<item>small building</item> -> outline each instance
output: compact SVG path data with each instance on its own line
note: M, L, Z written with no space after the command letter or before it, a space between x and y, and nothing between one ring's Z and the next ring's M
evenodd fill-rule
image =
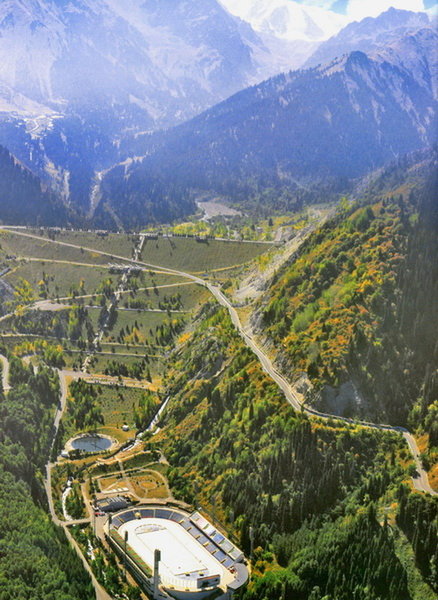
M95 509L105 513L110 513L118 511L123 510L129 507L130 503L127 499L121 496L116 496L109 498L105 498L101 500L97 500L95 503Z

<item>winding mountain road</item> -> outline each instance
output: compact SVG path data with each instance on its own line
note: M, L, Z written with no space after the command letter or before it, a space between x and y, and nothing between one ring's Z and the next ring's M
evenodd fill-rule
M164 267L137 260L110 254L105 252L82 246L84 250L120 260L127 261L145 268L158 269L166 273L184 278L207 288L222 307L226 308L235 327L248 347L256 354L264 370L277 384L283 392L287 400L295 410L324 419L338 420L373 429L391 431L403 435L411 452L416 466L417 474L413 478L414 487L419 491L437 496L437 492L431 488L427 473L424 469L420 457L420 452L414 437L405 428L383 424L378 424L362 421L353 420L343 417L327 414L307 407L300 403L290 383L279 373L266 353L253 337L248 334L242 324L236 310L229 300L218 287L196 275L179 270ZM2 227L2 229L12 229L15 234L43 241L79 249L81 246L56 240L52 240L9 227Z
M303 412L311 416L327 419L339 420L364 427L380 430L391 431L403 435L408 444L410 450L415 462L417 474L412 478L414 486L418 491L424 492L436 496L438 493L434 491L430 485L427 473L423 467L420 456L420 452L415 439L409 431L401 427L354 420L344 417L327 414L304 406L298 399L291 385L277 370L268 356L252 337L246 332L241 322L237 312L228 299L217 287L205 282L206 286L215 297L221 305L227 308L233 323L248 347L255 353L265 371L277 384L283 392L286 398L296 411Z
M436 497L438 494L430 485L429 479L427 473L422 466L419 450L415 439L410 432L405 429L400 428L399 430L407 442L414 459L416 466L417 474L412 478L413 480L414 487L419 491L428 493Z
M353 421L347 418L326 414L304 406L299 400L287 379L276 369L268 355L252 336L245 329L236 310L229 300L218 287L195 275L182 271L151 264L138 260L140 252L136 253L135 259L111 255L91 248L83 249L110 257L111 260L118 259L138 265L146 269L155 269L159 271L180 277L207 288L220 305L228 311L233 324L245 343L256 355L264 370L281 389L287 400L296 411L301 412L324 419L334 419L374 429L392 431L404 436L415 462L417 473L413 480L413 485L418 491L434 495L438 495L431 487L428 476L421 463L420 454L415 438L405 429L388 425L370 423L362 421ZM46 468L46 475L45 486L50 514L54 523L63 528L70 544L74 547L85 568L90 575L96 595L96 600L113 600L96 579L88 563L68 528L74 522L68 523L62 522L58 517L54 507L51 482L53 463L48 462ZM71 371L58 371L60 383L60 400L56 412L53 425L52 451L60 423L67 405L68 384L67 378L73 376ZM2 363L2 379L3 389L6 394L10 390L9 371L9 362L7 358L0 355L0 359ZM17 234L74 248L81 248L74 244L52 240L21 231L13 230ZM118 292L124 291L122 284ZM90 522L86 519L79 522ZM5 319L8 315L1 318Z

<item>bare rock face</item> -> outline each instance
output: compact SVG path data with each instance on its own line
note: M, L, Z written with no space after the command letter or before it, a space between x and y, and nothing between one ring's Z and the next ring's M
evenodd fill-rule
M318 409L329 414L337 415L346 417L357 416L363 416L369 413L370 408L353 381L347 381L338 388L327 386L319 393L319 399L316 403Z

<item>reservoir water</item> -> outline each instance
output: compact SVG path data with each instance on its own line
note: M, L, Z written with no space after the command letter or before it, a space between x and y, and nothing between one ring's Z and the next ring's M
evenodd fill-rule
M82 436L72 440L71 445L73 449L88 452L96 452L108 450L112 444L111 440L107 438L95 435L96 436L91 435L87 436Z

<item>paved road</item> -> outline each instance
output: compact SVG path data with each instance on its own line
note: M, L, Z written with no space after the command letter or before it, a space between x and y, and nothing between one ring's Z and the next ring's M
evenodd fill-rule
M289 382L277 370L269 357L253 338L246 332L240 320L238 313L229 300L220 289L209 282L191 274L176 270L169 270L169 272L183 276L207 288L220 304L228 310L231 320L248 347L255 353L265 371L277 384L283 392L286 398L295 410L303 412L311 416L316 416L320 418L341 420L345 422L379 430L386 430L401 434L406 440L416 465L417 474L413 479L414 487L419 491L434 495L438 495L431 487L429 481L427 473L423 467L420 457L420 453L414 437L405 429L384 424L376 424L364 421L354 421L350 419L325 413L305 407L299 400Z
M60 397L53 424L52 441L50 451L50 455L51 455L59 428L59 425L66 409L67 405L68 385L67 380L68 372L62 371L58 371L60 384ZM54 465L55 464L49 461L46 466L46 474L45 487L48 500L49 510L54 523L59 526L63 526L64 524L58 517L54 508L52 493L51 476Z
M11 331L1 331L0 336L6 338L29 338L40 339L42 338L52 340L59 342L65 341L66 342L71 342L70 338L59 337L55 336L37 334L25 333L24 332L20 333ZM138 349L143 351L132 355L141 357L145 355L145 351L146 345L132 344L128 344L129 348L134 350ZM126 348L127 344L118 342L110 341L112 342L104 342L103 345L111 347L121 347ZM146 349L166 350L166 346L161 346L149 344ZM163 358L163 355L155 355L149 354L147 355L153 358ZM25 307L27 311L33 308L33 305L29 305ZM111 354L117 356L124 353L115 352L114 354L111 350ZM82 352L79 350L68 348L69 351L78 352ZM105 349L100 352L105 355L108 353ZM9 313L8 317L13 316L13 313Z
M171 288L189 285L194 285L194 282L188 281L190 282L181 282L170 284L160 285L145 287L141 287L137 288L137 291L153 291L156 289ZM63 297L56 299L62 302L76 302L77 300L91 298L96 298L105 294L101 293L95 293L93 294L88 294L75 296L74 298L70 296L68 297ZM121 295L130 294L132 291L132 289L128 289L121 292ZM168 272L158 271L151 271L155 274L168 274ZM94 308L101 308L98 306L94 305Z
M9 362L5 356L1 355L0 356L0 360L2 364L2 383L3 391L6 395L10 390L9 377L10 368L9 370Z
M110 271L110 265L102 263L88 263L66 260L46 258L40 258L25 256L18 256L16 260L30 262L42 263L63 264L95 269L105 270ZM36 236L36 240L45 241L63 244L62 242L47 239ZM73 299L103 295L103 294L89 294L76 297ZM117 258L113 255L110 255L106 253L101 253L96 250L92 252L108 256L108 259ZM166 274L166 272L159 270L151 270L155 274ZM132 262L134 259L118 257L121 260ZM24 235L19 231L12 231L18 235ZM73 298L71 297L61 298L61 300L65 299L72 300ZM165 286L156 286L159 287L172 287L165 284ZM138 288L141 289L154 289L152 288ZM126 264L122 266L128 267L130 265ZM75 248L79 248L78 246L74 246ZM180 284L172 284L175 285L182 285Z
M408 444L415 461L417 469L417 475L413 479L414 486L418 491L427 492L432 495L438 495L431 487L427 473L422 467L419 450L416 442L413 436L407 430L403 430L402 433Z
M93 573L87 561L83 555L76 541L71 534L67 526L64 525L63 527L67 538L76 551L82 562L84 567L90 575L92 582L96 595L96 600L114 600L112 596L110 596L98 582Z
M82 553L78 545L68 529L69 526L76 524L89 523L90 519L81 519L76 521L62 522L58 517L54 508L52 493L51 477L54 464L50 462L46 466L46 475L45 486L48 502L50 514L53 522L57 525L63 527L65 533L70 543L75 549L83 564L90 576L96 593L96 600L113 600L113 598L104 590L95 577L88 563ZM54 420L52 444L50 449L52 450L56 437L60 422L66 409L67 403L68 384L67 381L68 372L58 371L61 389L61 394L59 403Z
M50 515L55 525L63 527L65 533L70 543L75 549L85 568L90 575L96 594L96 600L114 600L102 587L96 579L88 563L84 557L79 547L69 531L68 527L75 524L85 524L91 521L88 519L82 519L66 523L61 521L58 517L54 508L52 493L51 479L52 471L54 464L49 461L46 466L46 471L45 488L47 496ZM59 403L56 412L53 427L53 434L51 448L52 450L56 437L60 422L66 408L67 400L68 385L66 379L68 373L59 370L59 376L61 392ZM9 360L0 354L0 359L3 365L3 377L7 372L7 380L9 388Z
M222 306L227 308L233 323L238 330L248 347L250 347L259 359L265 372L277 383L284 393L286 398L293 407L298 411L302 411L309 415L325 419L332 419L341 420L345 422L379 430L384 430L401 433L406 440L416 465L417 475L412 478L414 487L419 491L431 494L436 496L438 493L433 490L430 485L427 473L423 467L420 457L420 453L415 438L406 429L383 424L376 424L364 421L356 421L346 418L323 413L319 411L305 407L299 401L290 383L277 371L269 357L250 335L247 334L241 323L237 312L229 301L219 289L210 284L206 284L208 288Z
M34 310L38 310L44 312L53 312L70 309L71 305L48 299L36 301L30 308ZM148 313L179 314L185 314L190 311L185 310L171 309L169 310L157 308L136 308L122 307L118 306L116 310L124 312L134 312L140 314ZM84 303L83 308L100 310L103 307ZM125 292L131 292L131 290L122 290ZM74 298L70 298L70 300L74 300L78 297ZM194 285L191 282L190 285ZM153 290L155 288L149 288Z
M438 495L430 486L427 474L423 467L419 457L420 453L414 437L408 431L401 428L383 424L377 424L361 421L355 421L345 418L320 412L303 406L299 401L291 385L276 369L268 356L252 337L247 334L240 321L239 315L228 299L221 290L209 282L195 275L178 270L131 259L132 263L148 268L159 269L163 272L182 277L207 288L220 304L228 310L233 323L245 342L253 351L259 359L265 372L273 379L282 390L290 404L297 410L313 416L325 419L334 419L375 429L392 431L404 435L415 462L418 476L412 479L416 489L423 492ZM15 230L15 234L50 242L77 249L82 247L74 244L52 240L35 235ZM117 256L90 248L84 246L84 250L126 261L126 257Z

